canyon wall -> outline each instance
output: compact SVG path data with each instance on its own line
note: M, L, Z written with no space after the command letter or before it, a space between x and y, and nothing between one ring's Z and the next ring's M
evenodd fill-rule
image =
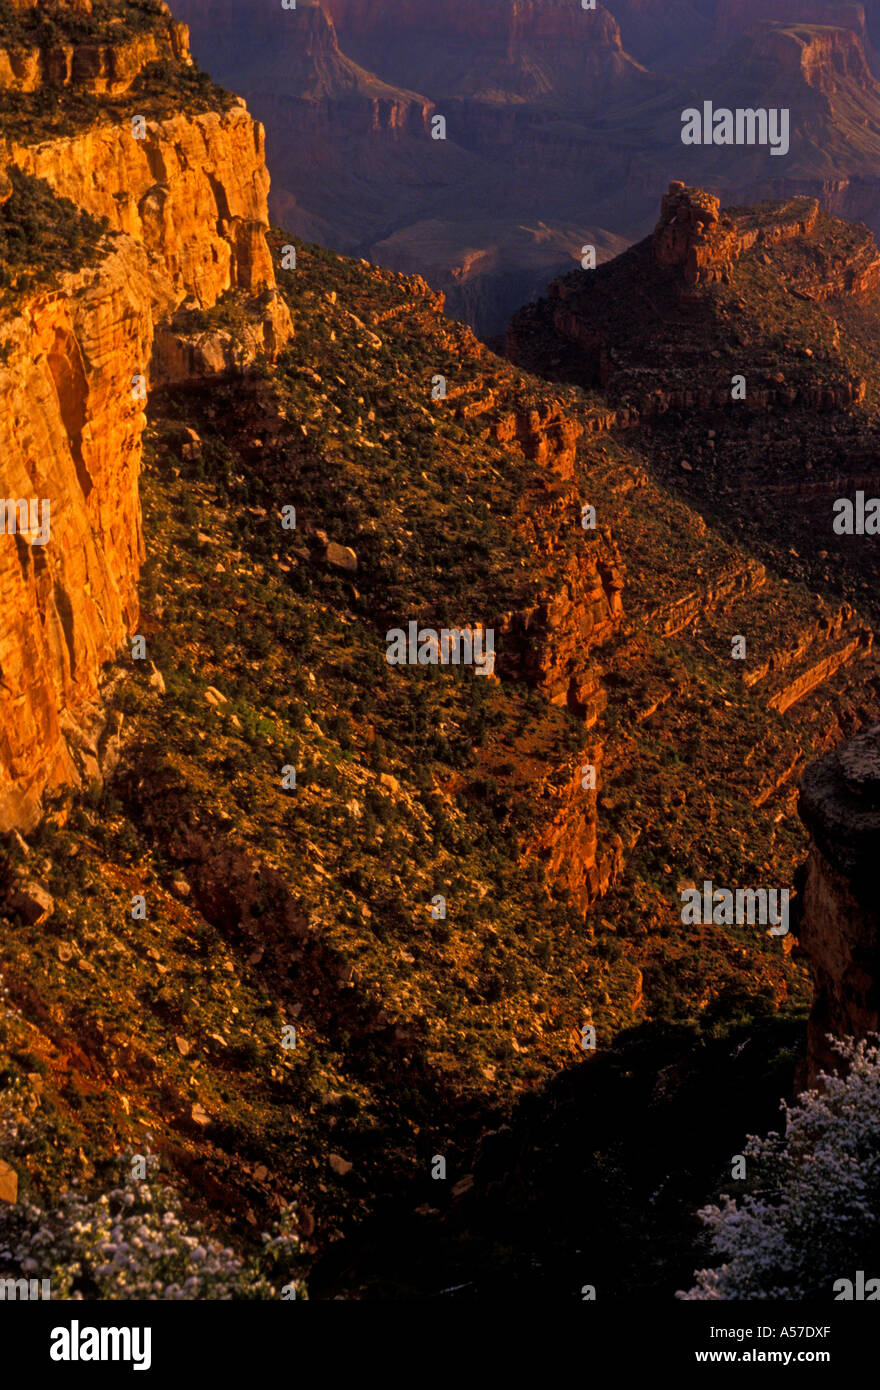
M97 126L64 138L31 146L14 139L6 141L6 161L49 183L57 193L96 217L106 217L111 227L138 239L162 266L179 301L191 296L202 307L211 306L227 289L240 288L252 294L274 285L274 273L265 239L268 187L263 132L242 105L228 111L174 116L164 122L148 122L146 139L134 139L128 126Z
M186 25L170 21L166 29L115 42L70 42L58 40L48 47L0 43L0 88L32 93L47 84L73 87L90 93L115 95L127 91L134 79L148 63L156 61L177 61L191 64Z
M137 579L143 552L138 484L144 412L132 389L131 374L148 361L152 339L155 284L144 248L126 238L84 271L67 277L62 288L22 306L19 314L0 323L0 395L5 403L0 422L0 469L3 497L49 500L51 536L44 548L19 535L0 535L0 590L3 618L0 653L0 829L30 826L40 817L42 791L79 778L67 737L79 717L93 718L101 668L134 630L138 612Z
M844 746L811 764L803 775L798 809L811 840L801 901L800 944L809 957L816 992L808 1028L807 1082L813 1084L820 1070L834 1069L836 1056L827 1037L860 1036L880 1030L880 908L876 892L876 867L880 846L880 725L874 725Z
M277 351L291 331L288 311L275 290L275 276L266 240L268 182L263 131L239 101L213 110L172 110L166 119L148 119L145 139L134 138L129 115L120 121L116 109L82 124L68 122L69 133L59 139L28 138L17 118L14 135L0 136L0 173L13 164L107 225L107 233L82 272L65 275L54 289L22 297L0 320L0 389L5 407L0 428L0 496L45 499L50 503L51 537L45 547L20 534L0 535L0 581L4 618L0 639L0 828L29 827L41 816L43 792L97 771L98 745L105 732L98 700L101 670L138 625L137 581L143 552L138 488L145 403L132 388L133 376L185 376L192 356L175 336L172 320L179 306L209 308L230 290L258 308L255 338ZM85 48L74 44L58 70L54 45L25 53L15 44L0 45L0 86L29 98L42 81L117 94L156 56L189 65L186 30L167 15L156 32ZM155 326L161 326L161 358L151 365Z

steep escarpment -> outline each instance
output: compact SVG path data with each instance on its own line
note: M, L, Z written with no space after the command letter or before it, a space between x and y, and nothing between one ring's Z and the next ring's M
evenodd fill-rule
M143 243L152 258L161 264L179 301L189 297L202 306L211 306L226 290L239 289L254 294L275 283L265 241L267 184L262 133L243 106L227 111L175 116L164 122L148 122L143 140L134 138L130 129L98 126L62 139L31 146L14 139L7 142L6 161L48 182L60 195Z
M81 91L96 94L119 94L125 92L148 64L158 62L191 63L186 26L172 19L167 6L159 0L135 9L121 5L94 5L88 0L64 6L42 4L37 0L14 0L6 7L0 51L0 89L32 93L45 86L75 87Z
M265 165L264 134L240 101L209 87L193 69L185 26L171 19L167 6L157 1L144 11L134 8L144 31L131 34L132 7L119 3L114 21L101 9L101 53L106 64L117 62L117 82L97 85L73 66L70 73L58 74L47 59L75 19L58 7L41 7L37 66L31 74L11 73L0 91L1 160L48 182L59 195L144 244L152 259L161 264L179 301L188 296L206 307L231 288L256 293L275 283L265 244L269 180ZM58 118L51 130L44 129L46 106L57 102ZM8 22L4 32L10 45L19 37Z
M445 0L439 6L424 0L394 0L380 9L356 0L305 0L294 14L280 14L270 0L256 0L249 12L250 32L238 61L254 66L258 57L267 59L271 82L281 77L281 65L272 57L271 45L281 46L292 65L291 86L313 95L337 96L371 81L378 89L381 79L404 91L427 93L438 99L473 97L493 101L529 101L567 95L585 107L639 82L643 70L623 51L618 23L602 4L586 11L549 0L530 0L517 4L496 0L470 11ZM241 42L240 12L233 0L181 0L175 8L195 32L197 49L207 62L233 59L232 45Z
M124 21L132 7L117 5L118 30L102 8L23 7L0 31L7 60L0 98L0 163L5 171L4 219L34 240L33 266L5 270L8 285L2 329L5 436L0 490L7 499L44 498L51 512L51 538L37 546L11 534L3 536L2 580L7 612L3 640L3 697L8 706L0 771L0 817L5 827L31 825L40 813L42 791L96 772L103 722L96 702L101 668L137 628L137 583L142 551L138 480L145 393L151 377L172 378L194 369L180 308L210 309L221 299L252 306L254 351L276 352L289 334L289 315L274 290L274 272L265 239L267 183L262 132L239 102L207 110L203 86L194 110L138 88L143 75L164 64L166 88L192 69L184 29L158 4L138 10L134 31ZM51 228L55 216L64 222L71 244L84 250L74 275ZM43 123L50 98L67 114L49 139ZM161 353L152 364L154 328L162 324Z
M880 231L880 193L874 171L880 146L880 87L868 61L862 37L854 29L819 21L812 24L799 14L792 23L766 23L746 28L686 85L687 100L673 99L658 123L670 135L663 151L663 166L672 177L677 169L685 172L688 182L720 190L726 203L752 203L791 192L818 198L824 210L848 218L864 220L874 232ZM681 137L683 108L698 107L710 94L715 110L754 108L788 111L788 135L774 156L768 144L674 147Z
M54 288L5 307L0 325L0 390L4 404L2 423L2 496L38 500L49 516L46 536L7 534L0 538L0 579L5 614L0 652L3 747L0 756L0 824L30 827L40 815L42 791L79 779L76 746L65 739L97 699L100 671L134 628L138 611L137 580L143 548L138 490L143 401L132 388L132 377L148 367L154 312L164 298L144 250L129 238L101 240L81 271L62 271ZM13 219L31 192L27 181L20 178L2 213ZM50 198L46 198L45 216L56 215Z
M813 1084L820 1071L836 1071L837 1060L829 1039L877 1032L880 1027L880 917L876 904L875 871L880 835L880 726L875 725L808 767L802 778L798 811L810 834L810 850L805 869L800 942L810 961L815 993L809 1024L806 1079Z
M793 12L790 16L774 15L774 23L761 25L755 32L753 51L775 65L777 84L802 85L830 101L835 97L862 91L869 92L876 87L864 51L864 30L855 21L851 28L839 25L830 16L825 20Z
M383 14L357 0L324 0L345 46L377 70L388 71L396 81L425 90L442 99L466 98L517 103L568 97L585 109L613 95L638 90L644 72L623 49L617 22L601 3L589 10L557 4L557 0L530 0L513 6L506 0L493 0L472 12L453 4L431 5L424 0L413 5L397 0ZM421 46L430 35L430 54ZM479 60L473 45L479 44Z

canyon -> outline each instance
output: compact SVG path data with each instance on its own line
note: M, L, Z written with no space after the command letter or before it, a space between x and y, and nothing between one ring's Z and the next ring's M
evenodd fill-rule
M161 1171L216 1233L244 1250L289 1206L315 1297L437 1295L463 1258L479 1292L571 1289L588 1236L612 1298L670 1291L694 1268L690 1218L750 1128L772 1123L801 1066L812 1081L827 1058L826 1032L876 1026L876 924L864 883L876 821L877 601L872 537L835 534L832 501L870 486L877 444L880 254L869 229L836 218L815 190L729 207L713 189L641 169L652 232L594 270L573 269L513 316L500 355L447 310L442 284L323 248L332 203L353 229L363 213L312 140L339 151L344 106L362 159L388 136L409 159L437 105L408 87L423 57L405 19L442 25L430 58L449 115L480 107L493 138L542 124L550 143L580 139L556 120L578 87L573 15L549 3L484 9L492 68L464 65L466 32L427 6L399 9L386 83L371 72L388 17L355 2L283 12L308 43L278 51L252 104L277 101L275 131L298 121L284 230L269 225L271 130L191 63L185 30L162 4L83 3L3 11L0 166L0 492L51 499L51 543L0 536L0 870L2 874L2 1154L24 1195L48 1202L74 1181L104 1191L148 1133ZM476 621L495 634L492 676L387 664L384 635L407 620L440 633ZM784 937L755 922L681 922L682 894L705 882L797 886ZM767 36L773 62L829 101L865 77L849 38ZM665 102L654 75L628 54L611 10L596 9L591 48L601 100ZM178 6L257 80L277 18L255 6L246 46L231 6ZM440 156L479 183L483 167L464 145ZM449 1159L449 1196L427 1177L434 1153ZM302 93L273 92L274 76L296 71Z
M561 0L482 5L478 15L451 0L374 6L322 0L283 14L271 0L251 4L246 29L232 0L180 0L178 11L192 28L197 56L214 77L243 93L268 132L273 215L297 234L406 273L419 273L445 294L448 313L469 322L485 339L497 339L514 309L540 296L548 282L579 261L581 245L593 244L603 262L649 231L657 186L681 176L733 205L793 195L813 196L823 209L880 231L880 185L873 173L880 155L880 95L873 9L825 0L776 5L771 19L745 0L668 6L612 0L586 12ZM771 108L791 112L791 145L784 158L773 158L770 148L682 146L682 112L706 100L718 108ZM447 117L448 139L431 140L431 117L438 112Z

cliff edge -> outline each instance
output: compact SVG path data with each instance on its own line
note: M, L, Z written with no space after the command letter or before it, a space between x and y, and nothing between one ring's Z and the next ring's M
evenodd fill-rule
M189 341L187 317L233 298L254 317L254 350L276 351L290 334L290 316L278 293L266 239L268 187L263 130L240 101L214 87L192 64L187 31L161 3L104 6L19 3L0 12L0 393L5 405L0 431L0 495L8 501L0 543L0 586L4 615L0 645L0 829L29 828L40 818L45 790L97 775L105 731L98 699L102 667L138 629L137 583L143 552L138 486L147 389L152 381L178 380L225 355ZM49 535L38 543L12 519L33 498L49 519ZM51 227L61 221L82 253L72 268ZM22 231L33 246L32 264L17 263Z

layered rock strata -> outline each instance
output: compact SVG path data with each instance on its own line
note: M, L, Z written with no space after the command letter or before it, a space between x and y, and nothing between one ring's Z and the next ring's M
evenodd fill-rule
M30 827L40 816L43 792L79 778L64 731L97 695L101 666L116 654L138 619L137 581L143 550L138 490L145 402L132 388L132 377L149 361L157 287L145 250L127 237L81 273L67 277L61 289L24 305L19 314L0 323L0 393L5 405L0 420L0 470L4 498L37 498L50 504L50 538L43 547L18 534L0 534L0 827Z

